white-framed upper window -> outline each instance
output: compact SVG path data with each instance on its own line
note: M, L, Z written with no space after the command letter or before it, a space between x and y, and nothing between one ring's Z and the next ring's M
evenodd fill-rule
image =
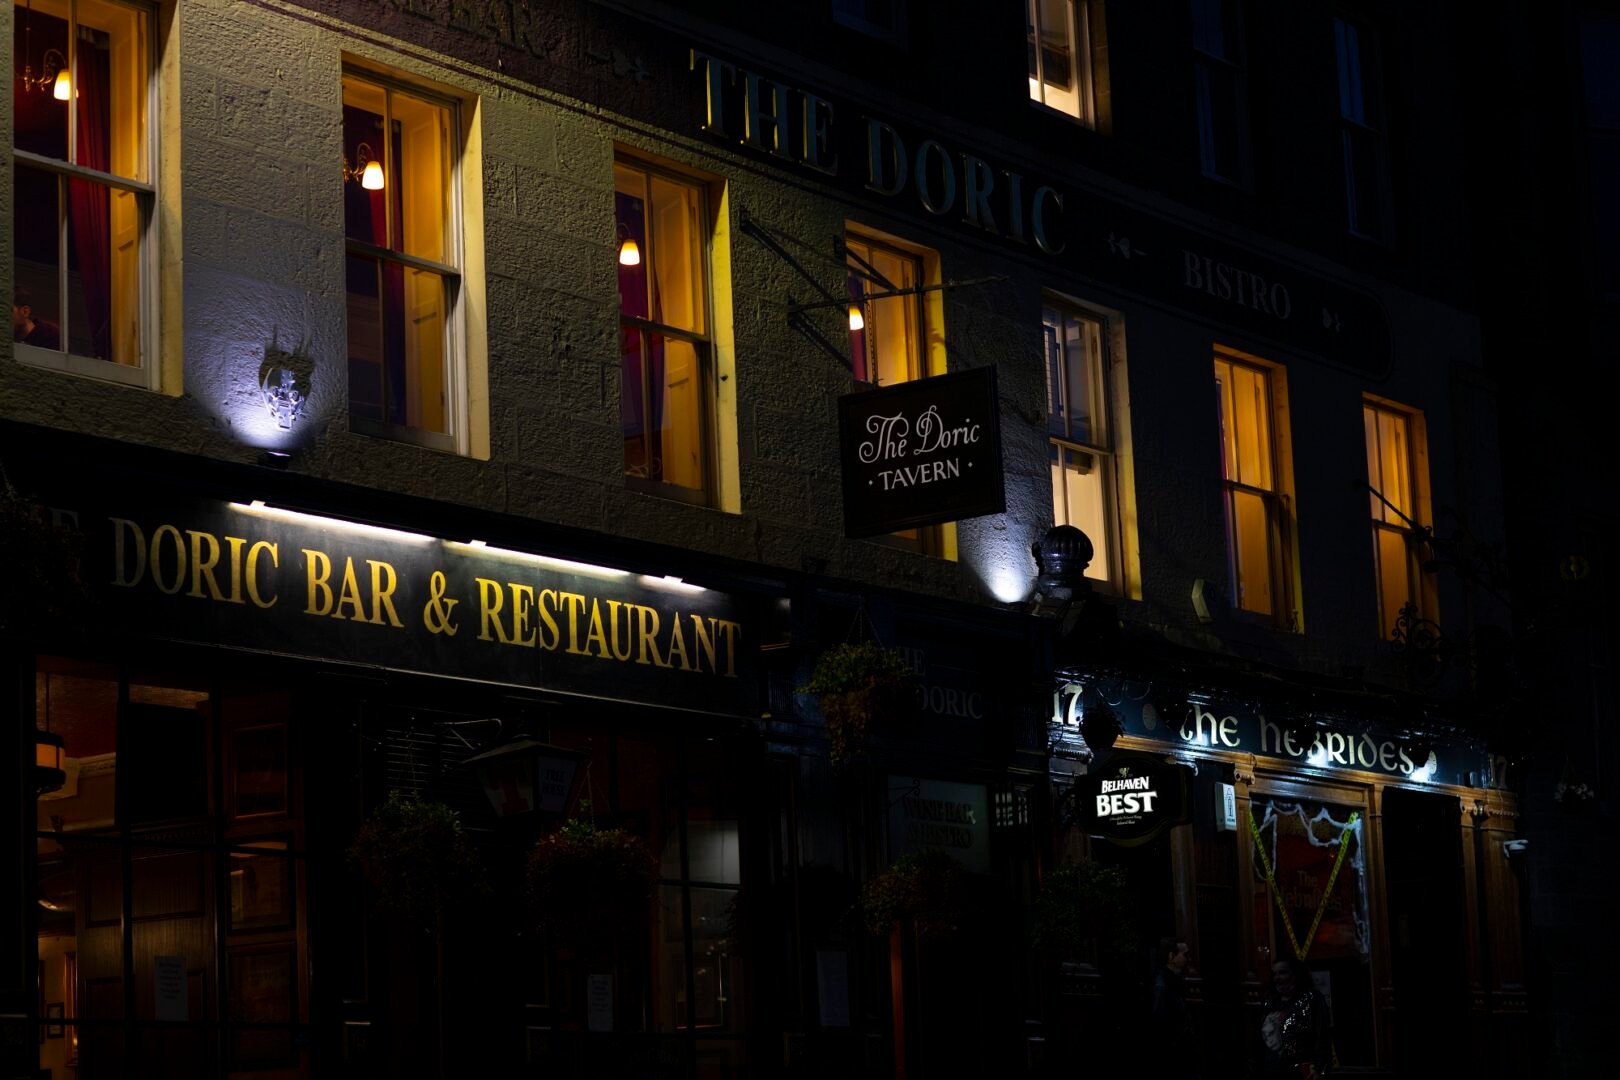
M1026 26L1029 90L1031 99L1075 118L1087 126L1095 127L1097 110L1095 78L1092 57L1091 3L1087 0L1026 0Z
M154 9L149 5L112 0L23 0L14 4L13 33L14 90L13 323L17 359L30 364L150 388L156 388L154 219L156 198Z
M1387 139L1383 123L1377 57L1372 38L1360 25L1338 17L1333 20L1348 231L1358 236L1385 242L1389 237Z
M1248 156L1247 84L1240 0L1191 0L1195 97L1200 168L1205 176L1239 185L1247 184Z
M1106 326L1100 318L1073 305L1048 297L1042 308L1043 339L1047 378L1047 402L1054 523L1071 525L1084 532L1095 548L1085 576L1118 589L1121 583L1121 551L1115 435L1110 398Z
M1287 430L1286 386L1282 367L1222 349L1213 356L1218 402L1221 476L1228 549L1229 590L1233 608L1267 618L1279 626L1298 632L1303 630L1295 581L1294 518L1290 447Z
M457 102L364 70L345 68L342 78L343 193L346 246L347 338L351 430L458 453L469 453L465 333L462 323L461 224L458 169L460 130Z

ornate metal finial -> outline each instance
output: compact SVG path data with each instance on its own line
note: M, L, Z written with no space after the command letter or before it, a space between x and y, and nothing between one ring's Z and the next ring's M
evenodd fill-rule
M1415 680L1432 681L1446 664L1446 644L1440 625L1424 617L1414 603L1408 601L1401 609L1391 635L1392 652L1403 662L1409 675Z

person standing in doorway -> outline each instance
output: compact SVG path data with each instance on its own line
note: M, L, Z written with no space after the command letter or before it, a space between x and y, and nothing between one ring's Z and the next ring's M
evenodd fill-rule
M1186 973L1190 952L1186 942L1167 937L1160 939L1154 951L1150 1027L1150 1049L1159 1066L1154 1075L1169 1080L1196 1080L1198 1073L1196 1062L1196 1041L1191 1013L1186 1000Z
M1331 1038L1331 1019L1326 1001L1314 987L1309 969L1298 959L1286 958L1274 963L1272 992L1265 1003L1260 1033L1261 1041L1256 1055L1262 1080L1321 1080L1327 1076L1332 1057Z

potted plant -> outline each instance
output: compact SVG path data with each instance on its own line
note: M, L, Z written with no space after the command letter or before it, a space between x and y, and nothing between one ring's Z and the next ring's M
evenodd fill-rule
M816 694L831 742L830 759L835 767L841 767L863 749L874 722L902 711L916 687L916 675L898 651L869 641L856 644L838 644L829 649L818 659L810 682L799 688L800 693Z
M658 861L640 838L622 828L598 828L590 818L590 803L582 800L579 815L539 841L529 857L527 872L528 898L537 923L555 935L559 944L582 949L609 945L627 929L641 925L659 875Z

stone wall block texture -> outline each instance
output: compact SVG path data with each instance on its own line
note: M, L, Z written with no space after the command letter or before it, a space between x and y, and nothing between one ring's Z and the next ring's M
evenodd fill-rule
M201 135L186 138L185 192L290 222L304 222L307 197L305 167L301 162L291 161L269 150L252 150L237 144Z
M544 106L527 96L520 96L503 89L483 99L481 115L485 148L513 161L521 161L547 173L556 174L558 170L557 136L555 123L547 113Z

